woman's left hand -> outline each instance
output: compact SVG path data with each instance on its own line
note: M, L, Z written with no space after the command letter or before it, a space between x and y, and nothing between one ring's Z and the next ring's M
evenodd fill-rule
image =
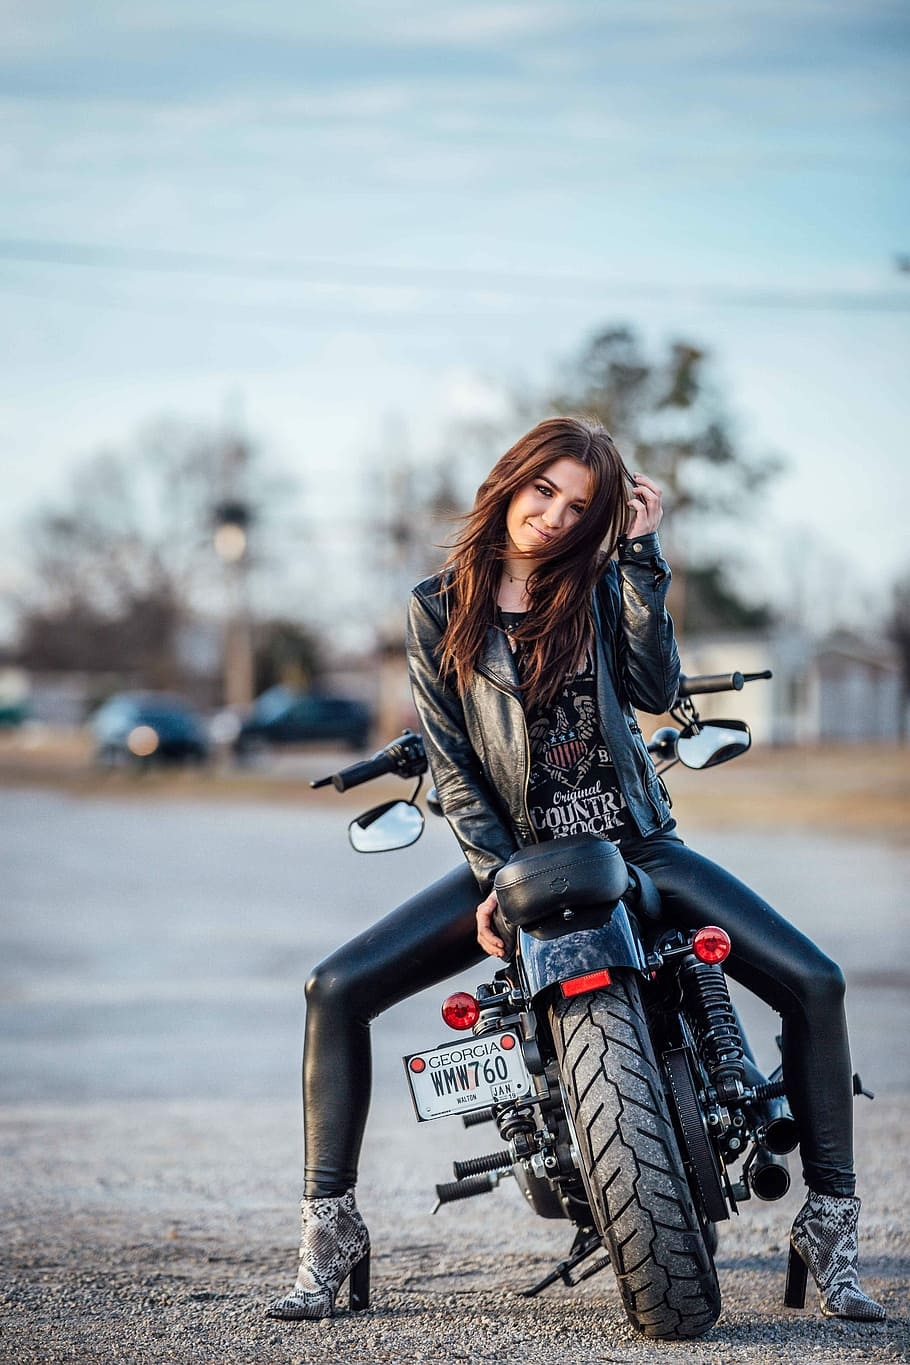
M505 945L492 928L492 919L498 903L495 890L476 908L477 938L479 944L488 955L504 959L506 955L506 949Z
M630 538L655 532L662 521L662 491L659 486L643 474L637 473L634 476L635 488L628 504L631 510L631 520L625 535Z

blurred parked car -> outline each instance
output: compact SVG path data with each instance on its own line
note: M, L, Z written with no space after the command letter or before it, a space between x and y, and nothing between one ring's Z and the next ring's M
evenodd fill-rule
M182 698L165 693L119 693L108 699L90 719L89 726L94 738L96 760L106 767L120 767L132 764L147 766L159 762L205 762L211 754L211 744L202 720Z
M0 729L13 729L23 724L28 718L29 678L25 671L17 667L7 666L0 666Z
M364 703L355 699L302 693L278 684L257 697L250 712L243 720L233 746L238 757L247 757L270 746L290 745L317 741L339 742L356 749L366 748L372 723L371 711Z
M0 698L0 728L12 729L21 725L28 718L28 710L24 702L15 701L5 698Z

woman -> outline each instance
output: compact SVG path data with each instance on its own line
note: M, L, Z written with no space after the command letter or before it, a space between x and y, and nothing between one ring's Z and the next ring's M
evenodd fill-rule
M390 1005L506 949L495 927L493 877L520 845L585 831L610 839L657 883L670 922L687 929L711 922L727 929L734 946L726 969L782 1015L783 1070L798 1130L808 1196L791 1232L791 1254L812 1272L828 1315L876 1321L886 1315L860 1288L856 1269L858 1200L854 1196L851 1072L840 969L751 890L681 842L631 708L662 715L676 699L680 664L665 602L670 576L656 537L662 514L660 489L644 475L630 476L607 431L580 419L555 417L539 424L500 459L478 491L474 508L442 573L417 586L409 603L408 658L413 694L438 796L467 861L324 961L309 980L303 1084L306 1150L300 1265L293 1292L270 1307L271 1316L294 1319L330 1316L339 1287L350 1276L353 1307L368 1300L369 1238L353 1194L370 1090L369 1021Z

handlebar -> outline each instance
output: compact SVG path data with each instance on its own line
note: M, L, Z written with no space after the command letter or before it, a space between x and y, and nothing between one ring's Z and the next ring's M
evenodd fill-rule
M328 777L312 782L311 787L318 788L331 783L337 791L342 792L395 770L393 760L385 751L379 751L370 758L356 763Z
M311 782L311 788L316 789L331 785L340 793L386 774L394 773L403 778L416 777L426 772L428 766L421 737L406 730L400 737L376 752L370 758L355 763L334 774Z
M407 729L403 734L367 759L355 763L335 773L310 783L311 788L316 789L331 785L340 793L386 774L393 773L403 778L419 777L426 772L428 766L422 738ZM720 675L682 676L679 689L679 698L703 694L741 690L746 682L772 678L771 670L755 673L734 672Z
M743 673L739 671L718 675L682 676L679 688L679 696L684 697L730 691L740 691L746 682L770 679L772 675L771 669L755 673Z

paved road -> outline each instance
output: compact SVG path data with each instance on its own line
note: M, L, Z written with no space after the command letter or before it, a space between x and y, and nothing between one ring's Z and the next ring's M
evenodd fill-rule
M361 1196L376 1242L374 1314L291 1330L260 1320L259 1305L289 1278L299 1166L298 1072L305 970L325 952L459 859L449 831L437 822L413 850L369 859L348 850L338 810L306 806L89 799L35 790L0 793L5 900L0 938L0 1136L3 1148L2 1225L7 1299L0 1325L1 1360L323 1360L343 1351L347 1360L651 1360L666 1351L631 1337L606 1276L530 1304L513 1293L566 1251L566 1228L532 1218L512 1187L429 1218L432 1184L447 1177L451 1158L489 1147L489 1135L463 1132L455 1121L414 1124L401 1078L400 1054L443 1039L436 990L398 1007L375 1025L376 1101L365 1147ZM697 846L740 873L842 962L848 974L854 1062L879 1099L857 1111L862 1190L866 1203L864 1259L894 1315L887 1328L861 1329L783 1313L778 1305L784 1241L797 1190L781 1204L749 1206L723 1239L719 1261L726 1312L708 1345L673 1348L675 1361L706 1360L722 1344L728 1360L898 1359L906 1349L908 1241L905 1136L910 1110L908 974L903 948L910 853L866 842L730 833L699 837ZM746 998L740 1001L760 1062L773 1060L774 1016Z

